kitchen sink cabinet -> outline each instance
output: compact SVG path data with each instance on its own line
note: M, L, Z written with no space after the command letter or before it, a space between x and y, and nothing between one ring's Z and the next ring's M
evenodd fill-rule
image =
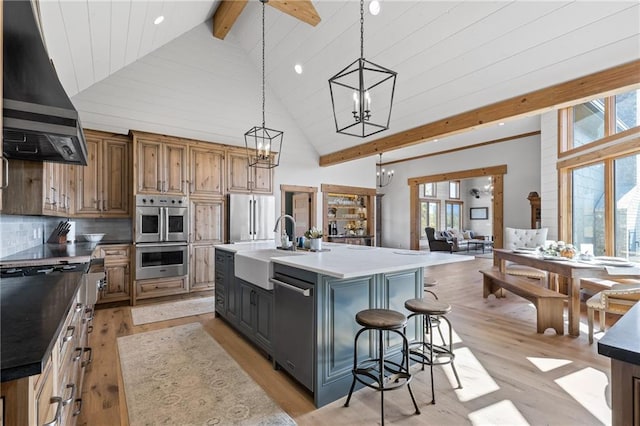
M131 170L131 146L127 137L108 133L86 130L87 154L88 165L84 167L75 166L75 182L77 186L75 201L75 217L103 217L124 218L130 216Z
M238 320L237 324L240 331L254 343L260 347L271 356L273 352L272 344L273 324L273 293L256 286L239 278L235 278L236 299L238 316Z
M192 292L196 291L209 290L215 288L216 274L215 248L211 245L192 244L189 251L191 258L191 262L189 274L190 282L190 291Z
M98 303L104 303L122 301L129 301L131 293L131 266L130 254L131 250L129 245L105 245L99 247L99 257L104 257L105 275L106 275L105 282L99 293Z
M188 166L187 155L187 145L176 141L166 141L159 138L152 138L152 135L140 136L134 131L134 158L136 182L135 186L136 194L146 194L155 195L162 194L188 196L187 182L187 170Z
M189 193L191 197L222 197L224 194L224 164L225 158L223 150L204 146L198 144L189 146L189 156L190 160L189 169L190 174L189 183Z
M228 311L229 302L233 302L235 308L235 299L229 300L229 294L232 290L236 290L231 288L234 280L234 254L227 251L214 248L215 264L215 310L216 316L221 316L231 322L231 318Z
M71 179L74 166L59 163L39 162L20 160L10 160L8 168L8 179L12 184L1 192L4 199L2 213L9 214L59 216L68 217L72 214L73 186Z
M246 150L239 150L229 149L227 152L227 166L228 174L227 179L228 185L227 190L230 192L244 192L267 193L271 194L273 191L273 180L272 169L249 167Z

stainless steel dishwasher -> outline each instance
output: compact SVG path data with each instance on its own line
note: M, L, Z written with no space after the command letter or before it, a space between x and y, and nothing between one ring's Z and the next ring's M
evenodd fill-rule
M274 285L274 354L276 365L281 367L307 388L313 392L314 379L313 375L315 359L314 347L315 323L314 283L308 282L287 274L276 272L271 280ZM297 271L292 268L286 268L292 271Z

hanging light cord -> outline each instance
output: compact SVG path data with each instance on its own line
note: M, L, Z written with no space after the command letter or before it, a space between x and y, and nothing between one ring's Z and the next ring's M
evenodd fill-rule
M360 0L360 27L361 25L360 32L360 44L361 58L364 59L364 0Z
M262 6L262 124L263 130L266 126L265 125L265 5L266 1L261 0Z

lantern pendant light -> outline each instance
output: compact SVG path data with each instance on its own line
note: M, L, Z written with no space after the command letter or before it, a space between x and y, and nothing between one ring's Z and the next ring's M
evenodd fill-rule
M265 122L265 5L269 0L259 0L262 4L262 125L253 127L244 134L248 160L250 167L265 168L273 168L279 165L283 136L283 131L267 128Z
M329 79L332 105L336 129L338 133L360 137L366 137L388 129L390 120L397 73L391 70L366 60L364 56L364 0L360 0L360 57L345 68Z

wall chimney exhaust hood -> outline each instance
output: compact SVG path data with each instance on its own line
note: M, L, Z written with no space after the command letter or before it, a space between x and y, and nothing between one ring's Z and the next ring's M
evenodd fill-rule
M4 63L3 78L3 156L12 159L68 163L87 165L86 143L77 112L63 88L51 63L33 10L32 1L4 1L3 44Z

